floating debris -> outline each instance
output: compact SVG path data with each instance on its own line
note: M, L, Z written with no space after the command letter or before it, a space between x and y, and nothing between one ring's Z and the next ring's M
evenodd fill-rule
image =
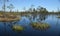
M35 29L42 30L47 30L50 26L50 25L46 23L42 23L34 22L30 25Z

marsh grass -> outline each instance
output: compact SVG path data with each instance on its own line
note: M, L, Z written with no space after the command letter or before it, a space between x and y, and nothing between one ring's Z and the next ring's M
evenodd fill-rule
M12 28L12 30L16 32L20 32L24 30L24 27L19 25L13 25Z
M40 30L46 30L51 27L50 26L50 25L46 23L39 23L35 22L31 24L32 28Z

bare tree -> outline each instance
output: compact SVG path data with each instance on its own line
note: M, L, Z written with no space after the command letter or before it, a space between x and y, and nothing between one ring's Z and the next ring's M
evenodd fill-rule
M33 13L34 5L31 5L31 9Z
M40 10L41 6L38 6L37 9L38 13Z
M29 7L29 12L33 12L34 6L35 5L31 5L30 9Z
M6 7L10 9L10 11L11 13L13 8L14 10L14 8L13 4L11 4L8 6Z
M2 8L5 13L6 7L6 2L9 2L9 0L0 0L0 4L1 2L3 4Z
M26 11L26 7L24 7L23 10Z
M5 13L6 7L6 2L10 1L8 0L3 0L3 8Z
M6 9L6 2L10 1L8 0L1 0L1 1L3 4L2 8L4 12L3 15L5 17L6 17L6 13L5 15Z

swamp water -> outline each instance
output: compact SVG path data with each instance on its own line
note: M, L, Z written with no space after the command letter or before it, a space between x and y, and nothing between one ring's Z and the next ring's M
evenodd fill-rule
M21 16L21 20L14 22L0 22L0 36L60 36L60 19L56 17L58 16L56 15L43 15L37 14L39 15L35 15L27 16L29 15ZM46 30L36 30L32 28L30 24L33 22L44 22L49 24L50 26L50 28ZM13 27L10 27L14 24L15 24L23 26L25 29L25 30L20 32L16 32L11 29Z

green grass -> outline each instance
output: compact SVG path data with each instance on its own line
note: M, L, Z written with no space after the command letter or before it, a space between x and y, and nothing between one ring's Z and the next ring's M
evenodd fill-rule
M12 28L13 30L19 32L24 30L24 27L19 25L13 25Z
M41 30L45 30L49 28L51 26L49 24L45 23L39 23L35 22L30 25L35 29Z

